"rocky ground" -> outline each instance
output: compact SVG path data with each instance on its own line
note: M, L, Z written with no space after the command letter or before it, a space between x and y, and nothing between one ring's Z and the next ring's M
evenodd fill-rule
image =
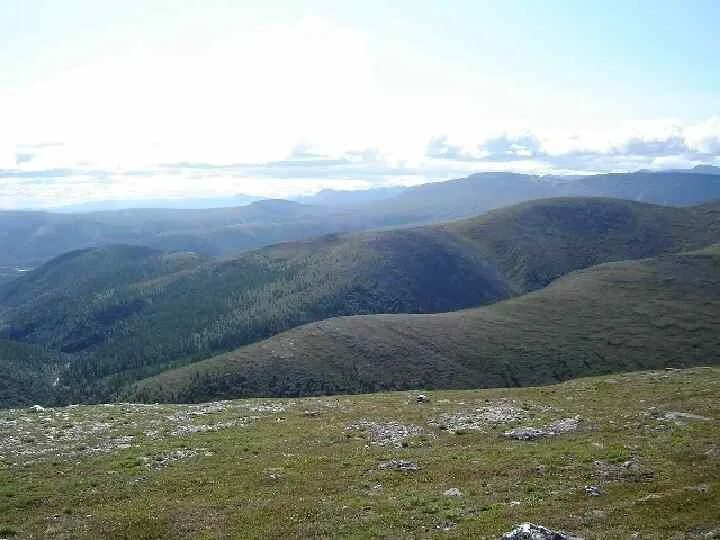
M305 399L224 401L197 405L152 405L120 404L0 410L0 538L223 538L334 537L540 539L587 538L720 538L720 369L698 368L581 379L553 387L467 391L413 392Z

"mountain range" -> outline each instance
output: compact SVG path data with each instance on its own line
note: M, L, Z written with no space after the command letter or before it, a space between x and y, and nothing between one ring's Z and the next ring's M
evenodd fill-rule
M0 254L0 282L15 278L20 271L35 267L53 257L72 250L120 243L144 245L167 251L193 251L210 256L229 255L275 243L305 239L328 233L347 232L437 223L474 216L493 209L529 200L568 196L592 196L618 198L665 205L694 205L720 198L720 178L717 167L705 166L688 171L674 171L603 174L582 177L529 175L508 173L482 173L456 180L430 183L404 189L388 188L359 191L327 191L295 201L269 200L254 201L250 196L230 197L225 208L140 208L83 212L0 211L0 241L4 248ZM177 206L193 206L203 201L176 201Z
M460 324L448 314L429 319L399 315L445 313L494 304L488 313L524 299L526 294L541 289L548 295L563 283L583 297L582 287L598 290L597 282L564 275L608 262L637 260L700 249L720 241L720 202L678 208L605 198L561 198L525 202L472 218L443 224L352 233L335 233L306 240L282 243L222 258L189 251L166 252L149 246L111 245L68 252L0 287L0 358L6 371L16 370L20 380L1 390L0 403L104 401L129 397L148 399L204 399L238 390L247 393L314 393L331 390L360 391L374 385L380 388L406 387L413 381L389 370L387 379L361 378L355 387L339 385L336 378L361 357L372 363L383 357L372 346L372 339L385 339L390 365L407 366L428 356L409 344L423 342L418 331L445 344L445 329L434 335L430 327ZM717 314L711 272L714 256L685 254L663 265L668 278L688 285L687 306L679 302L683 287L666 291L670 296L647 308L661 319L668 315L661 308L673 302L692 315ZM399 314L397 319L371 319L394 324L409 340L395 350L383 334L341 332L337 341L307 339L298 327L327 319L348 325L336 316ZM601 302L588 313L626 332L627 321L615 314L661 292L640 265L623 274L601 270L597 275L609 290L622 291L625 276L638 275L637 295L619 295L604 315ZM561 328L584 319L583 304L569 304L565 322L557 314L558 305L538 292L542 301L533 303L533 319L511 325L532 328L531 335L542 335L535 322L557 320ZM204 360L225 352L232 358L251 358L263 367L255 383L237 383L252 378L231 361L226 383L219 382L214 366L226 365L226 360ZM294 369L265 353L289 338L296 334L307 356L283 345L276 353L299 358ZM299 373L297 386L260 384L262 380L285 381L273 368ZM602 366L636 365L629 355L605 360L588 371L602 371ZM541 347L524 334L508 334L515 348ZM348 364L335 370L307 370L321 359ZM470 337L464 345L454 333L446 353L477 344ZM688 362L698 358L677 343L669 347ZM449 380L429 368L421 372L442 384ZM587 324L567 339L587 341ZM643 329L647 337L663 335L648 322ZM568 344L568 351L585 351L575 342ZM538 381L553 378L537 369ZM358 357L348 353L346 346L358 350ZM716 361L703 347L706 361ZM366 340L372 354L361 351ZM436 369L443 356L433 356ZM477 374L468 379L483 385ZM705 266L684 272L702 261ZM427 320L415 331L409 327ZM137 382L157 375L153 382ZM530 380L518 376L518 385ZM664 363L669 353L656 358Z

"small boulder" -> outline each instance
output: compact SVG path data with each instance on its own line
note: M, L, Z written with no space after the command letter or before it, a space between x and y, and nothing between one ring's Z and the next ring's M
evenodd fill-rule
M263 471L263 476L264 474L265 479L273 482L277 482L284 479L286 475L285 470L281 467L275 467L271 468L268 468Z
M430 397L424 394L418 394L416 397L416 401L418 404L431 402L430 401Z
M540 438L551 437L571 432L577 430L581 420L580 416L576 416L559 420L540 428L530 427L517 428L509 431L504 432L504 437L524 441L532 441Z
M460 489L455 487L446 490L444 493L445 496L460 497L464 496L463 495Z
M522 523L511 531L503 534L500 540L584 540L580 537L572 536L560 531L555 531L542 526L530 523Z
M411 461L397 459L393 459L393 460L381 463L379 467L382 469L388 469L406 471L417 471L418 467L416 463Z
M504 432L504 436L512 439L524 441L528 441L535 440L544 436L546 436L546 432L540 429L529 427L519 428Z

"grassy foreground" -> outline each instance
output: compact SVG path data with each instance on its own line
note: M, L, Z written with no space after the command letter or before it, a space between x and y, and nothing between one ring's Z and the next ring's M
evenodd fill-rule
M237 400L198 405L105 405L36 410L28 409L0 410L0 538L286 538L290 537L395 538L497 538L517 522L531 521L588 538L717 538L720 528L720 368L695 368L686 370L643 372L576 380L549 387L431 392L429 403L416 403L415 392L284 400ZM551 426L566 418L567 431L529 440L516 440L503 435L514 428Z

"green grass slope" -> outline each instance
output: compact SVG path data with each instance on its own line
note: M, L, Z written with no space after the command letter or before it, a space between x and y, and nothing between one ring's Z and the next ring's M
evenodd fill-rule
M436 313L487 304L545 286L554 279L576 269L611 260L633 259L704 246L720 239L720 212L717 207L669 208L609 199L552 199L518 205L469 220L445 225L345 235L331 235L308 241L282 244L250 252L228 260L199 262L133 280L124 278L118 286L104 278L69 294L64 284L96 265L71 265L63 258L28 274L5 299L10 305L0 309L0 337L45 345L75 356L61 375L58 391L67 391L63 400L109 399L127 382L153 375L167 368L205 358L252 343L300 325L334 316L382 313ZM65 276L53 290L53 279L43 279L54 267ZM22 304L16 298L40 299ZM83 255L92 259L94 250ZM122 269L122 277L132 274Z
M21 409L0 411L0 536L11 539L342 538L429 538L495 540L518 523L529 521L589 539L671 539L704 540L716 537L720 523L720 368L695 368L677 371L643 372L576 380L549 387L429 392L430 403L416 404L414 392L298 399L242 400L196 405L144 405L122 404L57 408L36 413ZM502 433L522 426L539 427L577 416L579 420L569 432L528 441L505 438ZM393 459L415 464L407 470L393 469ZM586 495L585 486L597 486L597 496ZM453 487L460 492L454 496L444 494Z
M720 363L720 247L716 246L699 251L629 262L608 263L573 273L539 291L486 307L435 315L383 315L336 318L297 328L270 339L209 360L167 372L136 384L129 395L132 399L170 401L194 401L212 398L266 395L303 395L360 392L420 387L445 388L541 385L578 376L625 370Z

